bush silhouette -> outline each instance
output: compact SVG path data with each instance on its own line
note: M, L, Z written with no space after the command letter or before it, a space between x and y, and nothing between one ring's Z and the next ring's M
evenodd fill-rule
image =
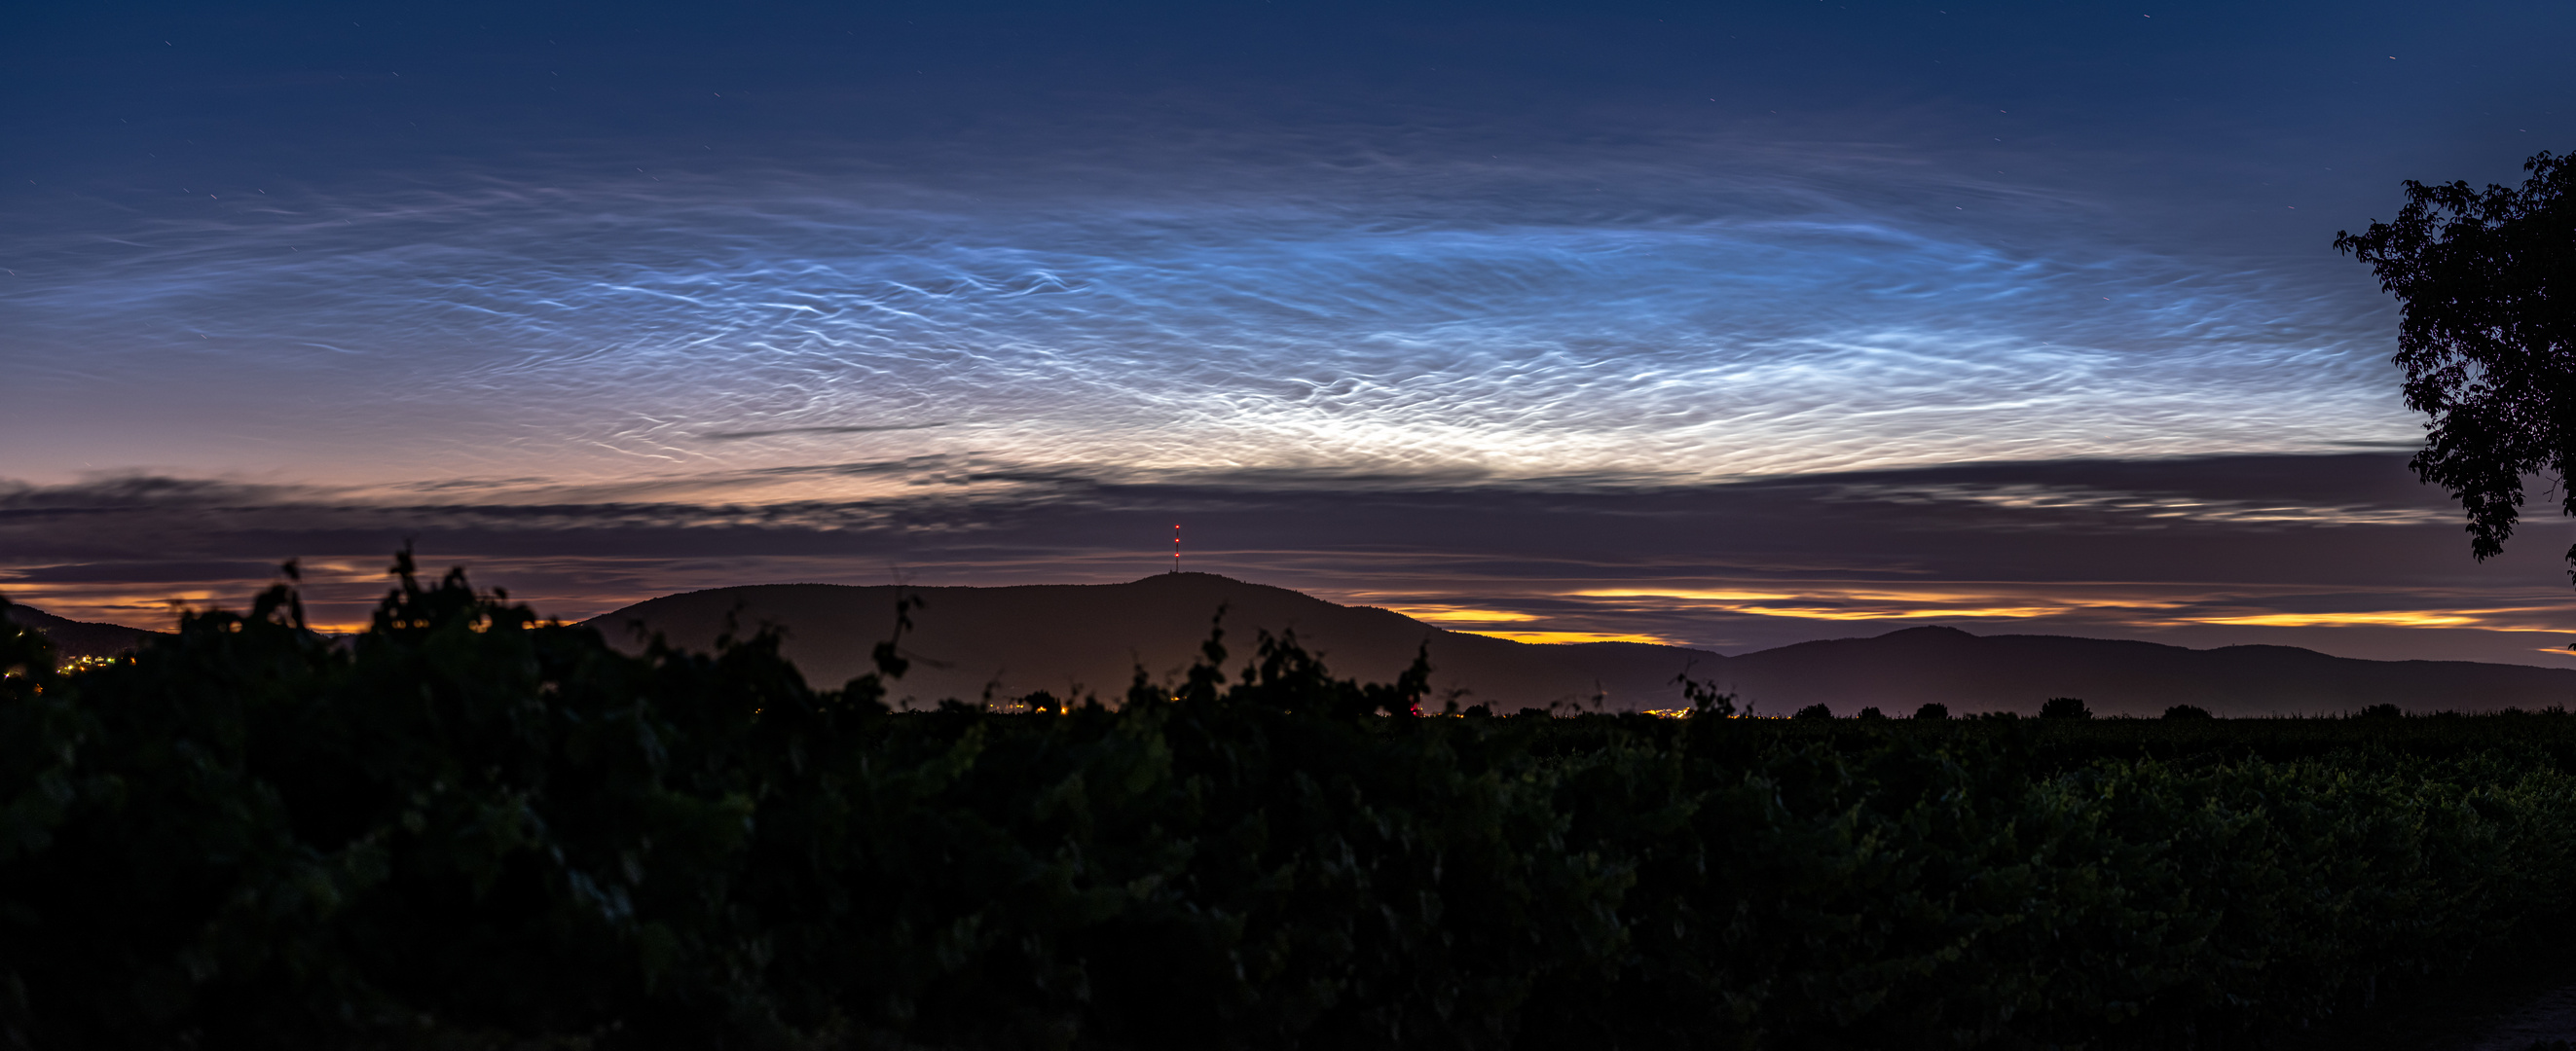
M2082 699L2070 697L2058 697L2046 700L2040 710L2038 717L2052 719L2089 719L2093 717L2093 713Z
M2214 718L2211 712L2194 705L2182 704L2168 707L2161 717L2167 720L2205 720Z
M2533 716L2351 723L2241 720L2187 733L2158 722L1935 721L1919 727L1599 715L1522 719L1418 718L1428 664L1380 685L1337 679L1291 638L1257 637L1249 671L1227 676L1220 632L1180 684L1137 679L1119 705L1049 697L1045 715L970 705L894 714L880 701L897 661L833 690L810 687L766 632L691 654L654 642L636 657L449 575L425 581L406 554L367 632L334 641L305 630L293 590L273 588L247 614L197 613L125 662L62 675L41 635L0 627L0 1032L28 1047L1161 1048L1847 1047L1956 1046L2185 1046L2297 1027L2385 975L2423 976L2569 933L2565 877L2576 721Z
M1952 717L1947 705L1937 702L1929 702L1918 707L1913 716L1916 720L1946 720Z

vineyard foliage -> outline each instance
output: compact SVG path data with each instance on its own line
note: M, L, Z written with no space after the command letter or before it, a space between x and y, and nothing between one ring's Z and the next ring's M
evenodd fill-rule
M2556 715L2287 721L1724 719L1705 690L1698 719L1417 716L1425 669L1374 687L1336 679L1291 640L1265 639L1243 681L1220 680L1221 634L1186 680L1034 713L888 711L877 676L817 691L758 633L700 655L655 646L636 658L450 575L424 582L405 559L370 631L335 641L304 630L292 590L272 590L246 615L199 613L128 662L59 675L40 635L0 635L0 1039L27 1047L446 1047L519 1040L564 1047L1508 1048L2204 1046L2282 1030L2565 930L2576 859L2576 721Z

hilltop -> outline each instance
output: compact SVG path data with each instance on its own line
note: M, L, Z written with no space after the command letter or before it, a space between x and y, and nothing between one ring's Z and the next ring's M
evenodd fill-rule
M114 624L75 621L46 613L32 607L12 604L5 609L6 620L43 632L62 657L107 657L132 650L146 641L166 634Z
M1620 643L1585 647L1535 645L1441 629L1384 609L1337 605L1291 590L1201 573L1161 574L1125 584L910 588L801 584L721 588L650 600L589 620L623 648L640 645L634 623L688 647L709 647L732 618L744 635L763 623L786 628L785 652L814 683L831 687L872 670L871 648L892 634L898 595L920 598L903 651L916 662L894 691L929 703L944 698L1014 697L1043 689L1059 695L1122 694L1138 666L1155 678L1174 678L1191 664L1222 605L1230 670L1239 671L1253 655L1256 631L1291 632L1339 675L1370 681L1392 680L1427 645L1436 696L1512 707L1585 703L1598 696L1620 709L1652 706L1678 694L1671 680L1685 668L1722 661L1715 653L1672 647Z
M801 584L731 587L661 597L591 619L618 646L638 648L643 632L659 632L682 647L709 647L731 619L745 633L766 623L786 630L784 651L815 684L831 687L870 670L871 647L891 634L898 595L921 598L904 651L918 662L893 692L923 704L946 698L1013 698L1042 688L1058 695L1121 694L1136 668L1166 680L1188 667L1222 604L1232 671L1251 657L1255 630L1291 631L1342 675L1373 682L1391 679L1426 645L1434 668L1434 695L1503 709L1598 702L1612 710L1677 706L1679 673L1714 682L1770 714L1821 703L1846 716L1869 704L1899 715L1932 701L1959 711L2035 711L2050 696L2084 697L2097 713L2153 715L2174 704L2194 704L2221 715L2326 714L2391 702L2411 711L2525 709L2576 704L2576 670L2452 661L2372 661L2279 646L2235 646L2203 650L2145 642L2034 635L1982 636L1947 627L1916 627L1872 637L1816 641L1732 656L1682 647L1624 643L1530 644L1446 630L1382 609L1337 605L1299 592L1208 574L1162 574L1123 584L912 588Z

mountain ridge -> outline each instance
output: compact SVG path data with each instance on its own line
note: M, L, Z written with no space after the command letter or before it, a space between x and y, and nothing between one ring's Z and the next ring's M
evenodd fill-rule
M47 613L33 607L12 603L5 607L6 618L13 623L44 633L61 656L103 658L130 651L150 639L168 634L114 624L77 621Z
M661 596L586 620L630 653L643 645L634 623L689 648L709 648L731 618L740 634L771 623L785 629L784 651L817 686L829 688L873 669L872 647L891 634L897 595L923 599L903 651L916 662L892 693L919 706L947 698L1008 700L1042 688L1056 695L1118 697L1141 666L1149 678L1171 682L1196 658L1222 605L1229 670L1237 674L1253 656L1258 633L1293 634L1338 675L1368 681L1389 681L1425 649L1434 667L1432 703L1521 708L1630 710L1680 706L1679 675L1710 682L1761 714L1782 714L1817 703L1845 716L1869 705L1900 716L1930 702L1959 711L2034 713L2049 696L2081 696L2100 714L2155 715L2171 704L2193 704L2222 715L2335 714L2386 702L2413 711L2576 707L2576 670L2462 661L2363 659L2259 642L2200 650L2147 641L2056 635L1979 635L1946 625L1913 626L1875 636L1814 640L1739 654L1638 642L1526 643L1440 628L1383 608L1334 604L1301 592L1209 574L1158 574L1125 584L931 588L813 584L746 585ZM66 657L110 657L165 633L71 620L13 603L9 620L45 632Z
M769 622L787 629L784 650L818 685L831 686L873 669L866 655L891 632L897 594L922 597L905 651L924 662L894 686L893 696L927 704L943 697L1007 699L1036 690L1118 696L1137 667L1168 682L1192 660L1218 606L1225 605L1229 670L1243 666L1255 630L1292 631L1338 675L1372 682L1391 679L1425 646L1434 666L1433 703L1624 710L1679 706L1681 673L1734 692L1759 713L1781 714L1816 703L1847 716L1868 705L1900 716L1927 702L1965 711L2033 713L2050 696L2083 696L2098 714L2156 715L2172 704L2193 704L2222 715L2336 714L2387 702L2415 711L2576 706L2576 670L2473 662L2346 658L2288 646L2241 644L2202 650L2146 641L2051 635L1979 635L1947 626L1917 626L1870 637L1816 640L1731 656L1693 648L1629 642L1524 643L1438 628L1381 608L1333 604L1292 590L1205 574L1160 574L1124 584L922 588L809 584L753 585L664 596L587 620L630 648L642 644L629 624L662 631L677 645L709 646L729 614L744 630Z
M1114 697L1123 693L1139 666L1152 678L1173 679L1194 660L1223 606L1229 669L1240 669L1251 657L1258 632L1295 633L1301 645L1323 656L1337 675L1371 681L1391 680L1426 646L1435 669L1435 697L1516 706L1582 705L1604 694L1640 701L1686 666L1717 655L1675 647L1650 647L1663 653L1599 668L1555 658L1543 646L1437 628L1382 608L1336 605L1300 592L1205 574L1183 572L1106 585L1019 585L997 588L864 586L809 584L753 585L664 596L586 620L629 649L642 645L633 621L682 645L704 648L732 621L744 632L769 622L788 629L783 649L817 685L834 685L873 670L870 651L893 631L893 605L900 594L921 599L903 649L916 663L894 692L925 703L944 698L1014 697L1035 690Z

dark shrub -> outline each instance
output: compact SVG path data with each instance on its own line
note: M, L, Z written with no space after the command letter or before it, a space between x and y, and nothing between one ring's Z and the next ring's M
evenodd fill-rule
M1913 715L1913 719L1924 720L1947 720L1952 716L1945 703L1931 702L1920 705Z
M1008 1049L1986 1048L2258 1046L2400 977L2456 973L2471 959L2567 939L2576 734L2564 719L2239 720L2206 729L2118 719L2055 729L2005 721L1841 728L1758 720L1588 715L1522 720L1416 718L1428 663L1383 686L1336 679L1291 640L1261 639L1250 675L1229 682L1217 639L1181 685L1138 679L1118 709L1079 699L1045 715L963 706L890 713L876 677L813 690L765 634L697 655L655 644L639 657L448 578L422 582L407 560L372 629L336 644L302 629L291 590L273 590L247 615L197 614L125 663L60 675L42 638L0 622L0 1048L197 1048Z
M1877 706L1866 706L1857 714L1857 718L1863 720L1884 720L1888 717Z
M2071 697L2056 697L2044 702L2039 713L2039 717L2053 719L2091 719L2093 714L2083 699Z
M1823 704L1812 704L1799 709L1794 713L1793 718L1803 720L1828 719L1835 718L1829 707Z
M2401 718L2406 714L2394 703L2381 703L2367 706L2354 713L2352 717L2357 718L2382 719L2394 719Z
M2161 718L2168 720L2206 720L2214 718L2212 713L2198 706L2186 704L2172 706L2166 709Z

